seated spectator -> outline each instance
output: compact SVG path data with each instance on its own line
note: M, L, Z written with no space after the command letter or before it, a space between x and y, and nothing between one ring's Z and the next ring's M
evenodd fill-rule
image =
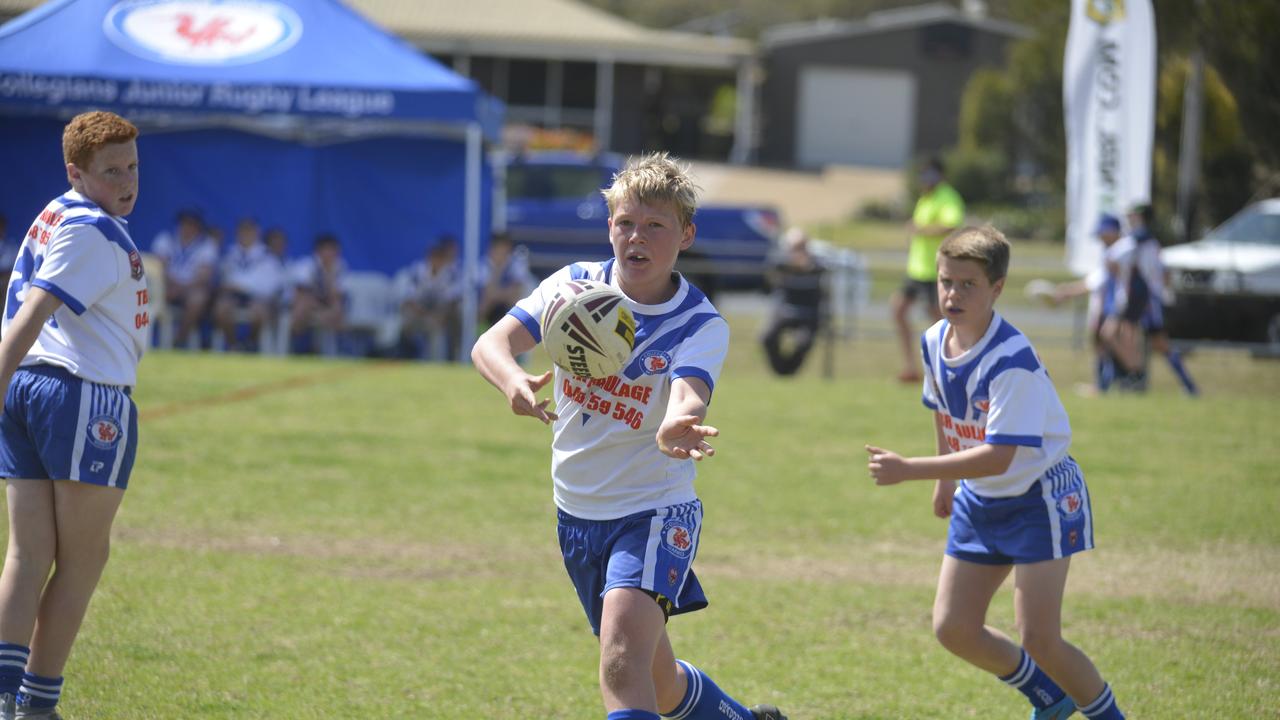
M269 251L262 241L259 225L251 218L244 218L237 225L235 244L226 251L221 266L221 280L214 307L214 321L225 337L228 350L257 349L260 345L262 327L275 316L282 280L282 265L280 259ZM242 321L248 325L248 336L242 339L238 330Z
M808 236L799 228L791 228L784 237L782 255L772 260L766 275L766 282L772 290L774 304L771 317L762 337L762 342L772 369L779 375L792 375L798 371L815 341L822 318L825 268L811 252L808 246Z
M529 268L527 249L522 246L517 247L508 233L500 232L493 234L489 247L487 261L479 267L478 285L481 289L477 316L488 325L495 324L521 299L527 296L537 284Z
M445 234L427 252L424 260L419 260L403 271L401 306L401 354L433 360L457 360L461 334L460 301L463 289L460 270L457 263L458 245L454 237Z
M163 260L165 268L165 303L173 308L178 318L174 342L177 347L187 347L192 329L197 329L209 307L218 259L218 250L213 241L206 235L203 220L194 210L182 210L177 214L176 227L173 231L165 231L156 236L151 251Z
M261 287L272 289L277 308L281 308L291 300L291 288L289 283L287 250L288 244L287 235L281 227L272 227L265 232L265 244L267 251L265 261L261 267L266 269L262 272L263 277Z
M296 340L315 331L339 332L345 324L345 299L341 281L346 271L346 265L341 256L341 246L337 237L331 234L321 234L314 242L312 255L302 260L293 267L292 280L293 293L290 320L291 344Z

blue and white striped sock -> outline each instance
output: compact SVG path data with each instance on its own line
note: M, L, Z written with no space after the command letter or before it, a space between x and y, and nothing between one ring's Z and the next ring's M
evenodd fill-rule
M660 716L654 713L648 711L632 709L623 709L608 713L606 720L661 720Z
M7 693L16 697L19 691L25 669L30 653L29 647L10 643L0 643L0 694Z
M21 686L17 698L18 707L43 708L52 708L57 705L63 685L63 677L47 678L26 671L22 678Z
M1097 389L1101 392L1107 392L1115 379L1117 371L1114 361L1108 356L1104 356L1097 359L1096 370L1096 383Z
M704 673L688 662L681 660L675 661L684 669L688 682L685 696L674 710L663 715L674 720L752 720L753 716L748 709L726 694Z
M1198 389L1182 361L1181 355L1179 351L1171 349L1166 356L1167 361L1171 368L1175 373L1184 389L1188 394L1193 396L1198 394Z
M1047 708L1062 700L1066 693L1046 674L1038 666L1025 650L1021 648L1021 657L1017 670L1006 676L999 676L1000 680L1023 693L1036 708Z
M1087 705L1078 708L1082 715L1092 720L1125 720L1125 717L1118 707L1109 684L1105 684L1100 695Z

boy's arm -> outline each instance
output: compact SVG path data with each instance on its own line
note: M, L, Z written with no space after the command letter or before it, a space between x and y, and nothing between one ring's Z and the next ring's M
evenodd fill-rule
M700 460L715 454L715 450L703 439L720 434L715 427L699 424L705 419L711 391L706 382L697 377L680 377L673 380L671 394L664 418L656 435L656 441L660 451L672 458Z
M39 287L33 286L27 288L24 300L0 342L0 407L14 373L31 348L48 318L64 303L57 296Z
M553 374L551 370L539 376L530 375L515 360L516 355L532 350L538 344L521 322L511 315L507 315L485 332L477 341L472 349L471 358L480 374L505 395L514 414L533 417L547 424L557 419L557 415L547 409L551 399L538 401L535 394L551 381Z
M869 470L877 485L891 485L907 480L927 479L948 480L993 476L1003 474L1011 464L1017 448L1013 445L984 444L976 447L939 456L904 458L893 452L869 445L865 446L869 456Z
M939 479L935 484L932 500L935 515L940 518L946 518L950 516L953 504L955 489L955 481ZM942 417L939 413L934 412L937 455L942 456L951 452L946 439Z

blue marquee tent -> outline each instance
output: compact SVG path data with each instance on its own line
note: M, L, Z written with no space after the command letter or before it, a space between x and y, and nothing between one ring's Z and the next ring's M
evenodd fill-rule
M492 183L481 154L484 141L495 139L501 124L502 106L474 85L363 18L336 0L53 0L0 27L0 151L10 170L0 174L0 208L15 233L52 197L67 187L59 148L61 127L72 114L88 109L111 109L133 120L144 131L139 143L141 182L139 205L130 219L135 238L145 250L158 232L171 226L177 209L198 207L210 222L230 229L239 217L252 216L265 226L281 226L290 236L290 254L304 254L318 233L336 233L351 267L391 272L422 256L423 250L443 233L460 238L464 248L464 272L473 275L482 236L487 235Z

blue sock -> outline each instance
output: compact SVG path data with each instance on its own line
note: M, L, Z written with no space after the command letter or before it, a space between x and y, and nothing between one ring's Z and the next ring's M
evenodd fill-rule
M632 709L623 709L608 713L607 720L661 720L660 716L654 713L648 711Z
M1177 376L1183 387L1186 392L1191 395L1198 395L1198 390L1182 361L1181 354L1176 350L1171 350L1165 355L1168 363Z
M1016 671L1006 676L999 676L1000 680L1023 693L1035 707L1041 709L1049 707L1060 701L1067 694L1039 668L1027 652L1022 648L1020 661Z
M25 646L9 643L0 643L0 694L7 693L16 697L19 691L25 669L31 650Z
M1111 689L1109 685L1105 685L1100 695L1087 705L1079 708L1082 715L1092 720L1125 720L1125 717L1118 707Z
M676 661L685 671L688 683L685 695L675 709L663 715L674 720L752 720L753 716L748 709L727 695L704 673L685 660Z
M1116 372L1115 362L1108 356L1098 358L1096 372L1097 377L1096 381L1098 390L1102 392L1108 391L1115 378Z
M17 700L17 705L34 708L54 708L58 702L63 684L63 677L47 678L26 671L23 676Z

